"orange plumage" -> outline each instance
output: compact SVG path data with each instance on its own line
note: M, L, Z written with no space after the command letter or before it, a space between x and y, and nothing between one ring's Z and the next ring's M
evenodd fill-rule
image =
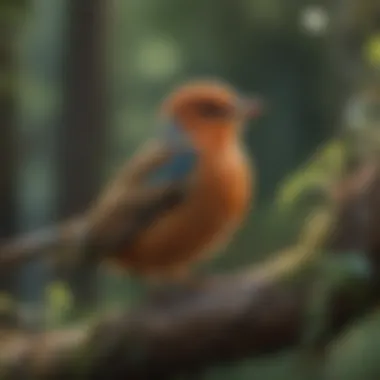
M175 121L176 128L187 138L197 157L196 163L186 179L188 183L186 194L180 202L166 211L161 211L148 226L140 231L135 238L116 258L117 262L130 271L149 276L175 276L189 269L189 264L205 257L227 242L239 227L248 211L252 197L254 178L253 168L248 162L241 144L241 132L243 124L252 113L257 111L257 103L244 102L233 89L222 83L206 81L183 85L165 100L161 108L160 117L165 121Z

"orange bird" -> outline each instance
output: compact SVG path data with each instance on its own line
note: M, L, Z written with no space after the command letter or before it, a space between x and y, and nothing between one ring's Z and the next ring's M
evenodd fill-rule
M107 244L107 250L113 250L112 259L127 271L149 277L173 278L187 273L192 263L207 257L228 241L241 224L250 206L253 191L254 173L242 146L242 129L248 118L258 116L260 109L259 100L241 98L235 90L226 84L215 81L199 81L185 84L174 91L162 104L159 114L159 118L163 128L155 139L144 149L136 154L94 206L89 215L88 235L93 237L92 246L101 245L100 241L107 235L109 240L118 235L120 241L111 248ZM152 197L143 200L146 222L133 232L133 238L124 240L120 236L127 223L122 221L127 212L123 208L123 203L135 204L141 216L140 204L148 189L151 195L164 189L170 189L176 184L181 184L175 197L165 205L150 202ZM124 194L129 186L127 201ZM127 213L133 212L133 206Z

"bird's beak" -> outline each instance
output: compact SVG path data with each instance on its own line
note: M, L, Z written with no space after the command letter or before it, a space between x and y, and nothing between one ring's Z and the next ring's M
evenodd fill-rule
M241 101L242 113L245 119L253 119L259 117L263 113L264 107L262 100L258 98L243 98Z

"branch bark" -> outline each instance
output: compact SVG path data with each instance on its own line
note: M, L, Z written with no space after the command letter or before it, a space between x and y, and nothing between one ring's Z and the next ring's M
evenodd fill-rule
M95 328L46 333L38 336L18 335L7 341L2 339L1 354L4 364L1 368L5 371L5 367L22 370L36 378L53 379L81 374L83 379L153 379L167 379L183 374L193 373L219 363L269 354L296 345L300 338L304 307L307 300L307 292L304 287L291 285L276 278L240 274L233 276L209 279L182 289L177 289L177 294L151 301L137 310L122 316L107 319ZM374 302L380 298L377 289L361 306L345 292L336 293L332 315L333 330L336 335L344 326L366 310ZM9 379L15 378L10 374Z

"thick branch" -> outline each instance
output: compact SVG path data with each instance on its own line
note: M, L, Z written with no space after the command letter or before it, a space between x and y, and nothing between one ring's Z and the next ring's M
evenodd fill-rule
M82 373L84 379L167 379L179 374L191 373L221 362L225 362L272 353L296 345L301 335L304 305L307 300L307 292L303 286L274 277L265 277L259 272L210 278L176 290L176 294L163 295L127 315L111 318L94 328L30 336L25 335L8 341L2 339L1 355L7 368L24 366L23 371L41 378L58 378ZM335 295L334 308L331 312L333 330L335 334L372 304L379 300L380 292L377 288L362 304L348 294L341 291Z

